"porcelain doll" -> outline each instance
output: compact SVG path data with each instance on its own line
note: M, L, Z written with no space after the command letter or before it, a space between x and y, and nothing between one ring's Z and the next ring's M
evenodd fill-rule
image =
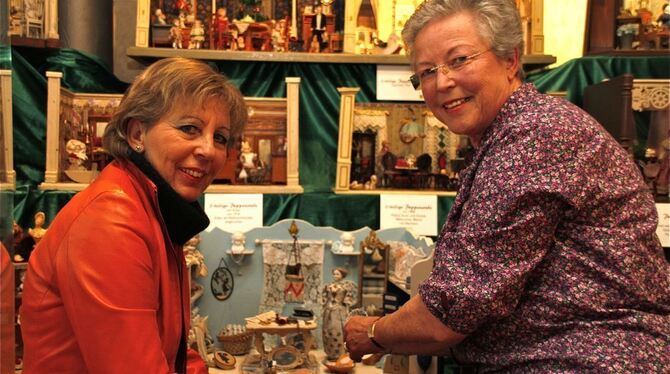
M203 43L205 38L205 34L203 26L201 20L195 20L194 24L190 32L190 39L188 49L201 49Z
M336 361L345 351L343 344L343 327L348 316L350 308L357 303L356 287L353 282L344 279L347 275L347 270L338 266L332 272L333 282L325 285L322 292L323 310L322 336L323 346L327 361Z
M71 139L67 141L66 146L65 146L68 157L68 170L85 170L84 162L88 159L86 152L86 147L85 143L79 140L75 139Z
M172 47L175 49L179 49L183 48L182 45L182 39L181 24L180 19L177 18L173 19L173 25L170 29L170 37L172 41Z
M155 23L161 25L166 25L166 17L165 15L160 8L157 8L155 11Z

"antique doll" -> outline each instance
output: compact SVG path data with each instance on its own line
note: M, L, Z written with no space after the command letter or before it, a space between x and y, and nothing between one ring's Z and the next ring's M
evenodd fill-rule
M347 270L338 266L332 272L333 281L325 285L322 292L323 308L323 313L322 336L324 350L327 361L336 361L345 351L343 344L343 327L348 316L350 308L357 303L356 285L351 281L343 279L347 276Z
M180 19L177 18L173 19L173 25L170 29L170 37L172 41L172 47L175 49L179 49L183 48L182 45L182 37L181 24Z
M190 32L190 39L188 49L201 49L203 43L205 38L205 32L201 20L195 20L194 24Z

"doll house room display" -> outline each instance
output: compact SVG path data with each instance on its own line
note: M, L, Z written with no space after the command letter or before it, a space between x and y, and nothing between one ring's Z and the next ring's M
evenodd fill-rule
M59 45L58 20L58 0L10 0L2 4L8 5L9 15L9 23L7 33L10 38L12 45L19 45L33 47L42 47L57 48ZM8 13L2 13L6 16Z
M230 157L226 165L206 191L208 193L224 192L237 193L302 193L303 189L299 183L299 98L300 77L286 77L286 98L272 98L244 97L249 116L244 135L237 148L235 157Z
M341 95L339 125L338 150L335 193L359 193L370 194L393 193L408 193L454 196L458 186L457 174L466 164L468 145L467 138L451 133L445 125L440 122L421 104L399 103L356 103L354 98L359 88L337 88Z
M384 292L392 294L391 299L407 300L410 288L403 284L400 290L395 284L383 285L386 281L390 282L395 271L393 259L396 255L393 248L414 248L426 255L432 253L432 243L424 239L415 237L402 228L373 231L366 227L353 231L342 231L329 227L318 227L304 221L287 219L268 227L259 227L243 233L229 233L216 228L200 234L201 241L198 247L208 268L215 269L224 257L234 279L235 289L226 300L217 299L206 287L204 294L194 304L201 316L207 316L209 331L219 331L215 349L237 355L237 367L242 372L253 372L272 360L279 362L275 369L290 371L305 369L315 372L326 371L325 363L335 366L345 352L337 337L337 322L353 313L361 313L361 300L359 272L365 259L361 248L372 248L372 244L361 246L363 242L372 243L371 234L386 248L389 267L381 266L377 274L380 282L373 298L379 302L374 307L366 306L373 314L393 309L382 304ZM230 260L236 253L248 253L240 264ZM426 256L405 257L417 263ZM210 271L203 283L213 276ZM243 247L232 250L232 246Z
M299 90L300 78L287 77L286 81L287 98L267 98L245 97L249 118L243 139L213 183L205 192L209 193L227 192L236 193L300 193L304 191L299 184L299 150L298 146L299 130ZM45 180L38 186L42 190L82 191L112 159L102 147L102 137L105 128L121 100L122 94L102 94L74 93L61 86L62 72L47 72L48 88L47 119L47 146ZM11 160L11 154L5 153L5 160Z
M584 47L584 54L647 55L667 55L670 51L670 7L665 6L668 2L664 0L610 0L606 1L587 1L586 29Z
M16 186L16 172L14 171L13 150L13 127L12 104L12 89L11 70L0 70L0 145L3 149L0 153L0 190L14 190Z

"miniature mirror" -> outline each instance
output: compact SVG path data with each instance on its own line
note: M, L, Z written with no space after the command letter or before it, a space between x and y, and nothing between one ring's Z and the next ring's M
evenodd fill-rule
M223 257L220 262L219 266L212 275L211 282L211 289L212 293L217 300L224 301L230 297L233 291L234 287L234 280L232 272L229 269Z

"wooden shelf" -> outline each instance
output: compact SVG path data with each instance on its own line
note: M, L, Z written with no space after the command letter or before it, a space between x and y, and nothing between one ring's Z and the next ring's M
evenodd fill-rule
M345 53L317 53L295 52L272 52L250 51L231 51L200 49L145 48L141 47L129 47L126 52L128 56L138 59L152 60L169 57L178 56L204 60L239 61L291 62L300 63L349 63L395 65L409 65L409 58L405 55L364 55ZM549 55L527 55L522 58L527 71L550 65L556 61L556 57Z

